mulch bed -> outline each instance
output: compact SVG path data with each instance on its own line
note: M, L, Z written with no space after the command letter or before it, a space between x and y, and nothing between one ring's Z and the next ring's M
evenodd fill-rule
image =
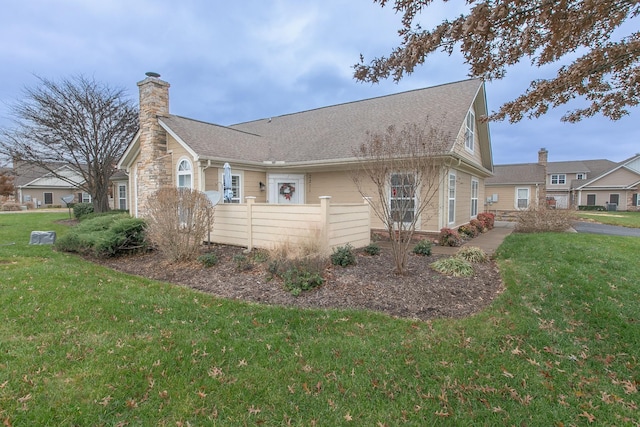
M458 278L445 276L430 269L428 265L445 255L434 255L427 257L409 254L409 273L401 277L393 273L394 265L389 249L383 248L379 255L372 256L357 252L357 265L345 267L327 266L324 274L325 282L319 287L295 297L285 290L280 280L268 280L267 262L255 263L250 270L240 272L233 257L242 253L242 248L220 245L214 245L202 251L213 251L219 259L218 265L206 269L198 262L179 264L167 263L157 251L129 256L103 259L92 259L92 261L123 272L185 286L220 297L272 305L322 309L363 309L384 313L396 317L426 320L438 318L460 318L474 314L486 307L504 288L496 263L490 262L474 265L475 275L469 278Z

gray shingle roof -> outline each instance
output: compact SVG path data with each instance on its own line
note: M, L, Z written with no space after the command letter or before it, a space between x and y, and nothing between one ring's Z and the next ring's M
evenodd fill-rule
M365 140L367 132L381 132L391 125L401 127L408 123L430 123L439 124L440 129L449 136L451 148L467 114L483 84L479 78L454 83L337 105L238 124L227 127L196 121L173 115L159 118L201 158L212 158L255 162L272 161L283 161L288 163L336 161L353 158L355 149Z
M158 118L165 124L200 157L225 159L230 161L237 160L253 162L261 162L269 158L270 142L261 136L239 130L173 115Z
M605 159L599 159L595 160L564 161L560 162L548 162L547 171L549 174L562 173L587 173L589 177L594 177L603 173L616 165L616 163Z
M489 185L522 184L541 184L545 182L544 166L537 163L527 163L523 164L494 165L494 176L486 179L484 184Z

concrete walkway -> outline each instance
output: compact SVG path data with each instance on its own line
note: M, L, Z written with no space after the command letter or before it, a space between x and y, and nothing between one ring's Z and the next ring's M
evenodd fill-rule
M481 248L489 257L493 256L498 247L502 244L503 240L514 230L515 224L514 222L502 221L496 221L493 229L481 234L473 239L465 241L465 243L461 246L472 246ZM435 254L453 255L461 248L457 247L450 247L434 245L432 248L432 253Z

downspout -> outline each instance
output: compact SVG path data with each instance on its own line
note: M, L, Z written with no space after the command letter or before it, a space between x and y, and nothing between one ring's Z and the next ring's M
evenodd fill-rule
M209 158L205 167L201 169L200 187L202 192L204 192L206 187L205 178L205 170L211 167L211 161Z

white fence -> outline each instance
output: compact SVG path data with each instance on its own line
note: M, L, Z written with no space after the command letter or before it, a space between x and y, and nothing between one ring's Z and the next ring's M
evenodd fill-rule
M330 196L322 196L319 204L290 205L255 203L255 198L247 196L247 204L220 204L215 207L210 235L210 242L255 248L273 249L282 244L304 244L311 239L318 242L323 251L330 252L332 248L349 244L356 248L363 247L370 243L370 208L368 202L360 204L330 204Z

